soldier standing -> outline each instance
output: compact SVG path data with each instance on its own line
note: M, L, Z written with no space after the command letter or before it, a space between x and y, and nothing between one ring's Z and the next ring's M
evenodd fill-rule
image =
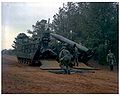
M74 65L77 65L77 67L79 63L78 60L78 47L77 49L76 44L74 44L73 49L74 47L73 52L73 57Z
M112 50L109 50L109 52L107 56L107 61L110 67L110 70L113 71L113 67L116 62L114 54L110 51Z
M70 65L72 56L68 50L67 50L65 46L64 45L59 55L60 67L64 70L66 74L70 74Z

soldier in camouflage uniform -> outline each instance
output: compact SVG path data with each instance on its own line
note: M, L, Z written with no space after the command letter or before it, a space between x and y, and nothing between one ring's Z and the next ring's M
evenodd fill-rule
M60 66L62 70L63 69L65 73L66 74L70 74L70 65L72 56L68 50L67 50L65 46L64 45L59 55Z
M110 70L113 71L113 67L116 62L114 54L110 51L112 50L109 50L109 52L107 56L107 61L110 67Z

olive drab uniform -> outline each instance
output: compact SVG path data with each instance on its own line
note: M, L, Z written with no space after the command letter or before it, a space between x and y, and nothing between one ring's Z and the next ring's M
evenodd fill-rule
M70 74L70 66L69 65L71 61L72 56L69 51L64 48L63 48L60 53L59 56L60 66L64 71L65 73Z
M74 62L74 65L77 65L77 67L79 63L78 58L78 49L75 45L73 55Z
M109 54L107 56L107 61L110 67L110 70L113 71L113 67L115 63L116 62L115 57L113 53L109 52Z

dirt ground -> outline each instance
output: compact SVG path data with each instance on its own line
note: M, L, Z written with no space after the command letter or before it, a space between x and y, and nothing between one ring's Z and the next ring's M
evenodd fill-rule
M8 93L19 94L23 93L32 94L30 93L40 94L44 93L45 94L59 94L57 93L64 94L79 94L100 93L107 93L118 94L119 89L118 71L114 71L114 72L109 71L107 67L101 67L101 70L95 70L93 74L93 72L79 73L69 75L63 74L57 74L48 72L48 70L43 70L38 67L31 67L27 65L22 65L18 64L16 58L12 56L10 56L4 55L2 59L2 94Z

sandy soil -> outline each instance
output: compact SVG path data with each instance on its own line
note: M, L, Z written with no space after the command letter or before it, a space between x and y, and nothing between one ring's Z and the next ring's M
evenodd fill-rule
M2 59L2 93L18 93L16 94L23 93L37 93L35 94L42 93L40 94L44 93L48 94L53 93L53 94L58 93L63 94L61 93L70 94L80 94L87 93L85 94L92 93L111 93L118 94L119 89L118 88L118 73L117 71L111 72L106 68L104 68L100 70L95 70L95 72L93 73L89 72L85 73L80 73L68 75L62 74L57 74L48 72L48 70L42 70L38 67L31 67L27 65L22 65L18 64L16 58L12 56L10 56L4 55Z

